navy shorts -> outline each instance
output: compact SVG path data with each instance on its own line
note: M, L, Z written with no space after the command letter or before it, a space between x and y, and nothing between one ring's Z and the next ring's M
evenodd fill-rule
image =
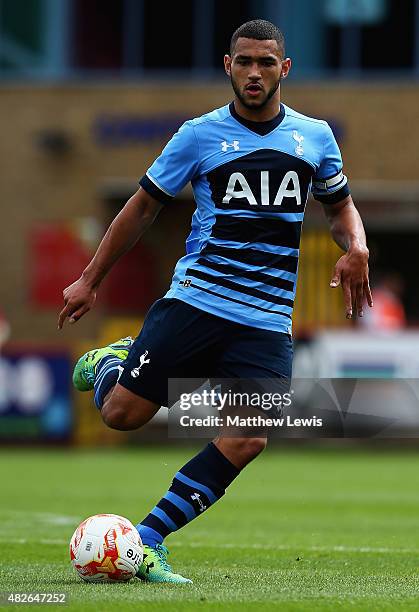
M119 380L121 385L139 396L164 406L168 406L168 379L199 379L203 380L232 379L282 379L284 383L289 385L292 369L292 341L290 335L243 325L208 313L175 298L164 298L155 302L147 314L143 327L131 348L128 356L123 365L124 369Z

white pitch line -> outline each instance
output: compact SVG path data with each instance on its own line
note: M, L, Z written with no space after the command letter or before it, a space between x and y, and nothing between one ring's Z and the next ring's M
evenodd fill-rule
M15 544L27 544L28 542L28 540L24 538L10 538L6 539L0 538L0 543Z
M37 522L58 525L75 525L79 524L81 520L80 516L68 515L46 512L32 512L7 509L8 510L1 510L0 515L3 519L4 516L9 523L9 519L14 519L18 515L24 515L26 520L27 519Z
M338 552L347 553L349 552L371 554L369 553L388 554L398 553L403 554L419 554L419 549L378 547L355 547L339 545L327 547L328 546L316 546L302 547L287 545L266 545L260 544L239 545L230 543L210 544L203 542L179 543L174 542L169 545L176 548L205 548L250 550L291 551L295 554L311 552ZM69 541L62 539L50 539L44 538L40 539L12 538L0 538L0 543L21 544L67 545Z
M168 545L174 547L185 547L198 548L205 547L209 548L238 549L244 550L248 549L253 550L273 550L292 551L296 554L300 552L339 552L374 553L389 554L394 553L419 554L419 549L379 547L355 547L339 545L331 546L318 546L300 547L296 545L271 545L257 544L239 545L231 543L209 544L203 542L175 543Z
M38 539L16 538L4 538L0 537L0 543L5 544L3 543L14 544L20 544L24 545L31 544L56 545L61 545L59 546L65 545L70 543L63 539L50 539L44 538Z

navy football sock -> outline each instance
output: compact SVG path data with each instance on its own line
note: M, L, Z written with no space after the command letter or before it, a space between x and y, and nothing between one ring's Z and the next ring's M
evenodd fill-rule
M157 544L161 543L166 536L182 527L201 514L224 494L226 489L240 472L218 449L211 441L204 449L177 472L168 491L153 509L137 527L143 543L153 547Z
M119 378L122 371L122 367L121 365L123 361L114 355L108 355L101 359L96 368L96 375L94 385L94 400L98 409L101 409L105 398L113 386L115 386Z

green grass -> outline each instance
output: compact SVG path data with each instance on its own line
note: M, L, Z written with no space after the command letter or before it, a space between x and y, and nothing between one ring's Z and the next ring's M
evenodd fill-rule
M109 512L125 515L134 522L142 518L165 491L173 474L191 455L191 450L159 448L123 451L110 449L89 452L4 450L0 455L0 541L1 547L0 590L54 592L69 592L70 610L162 610L179 611L221 610L242 612L276 609L298 611L329 610L419 610L419 453L366 453L355 450L283 451L268 450L241 474L225 497L204 515L167 540L174 569L194 579L192 586L148 585L136 581L123 585L91 585L82 583L74 573L68 558L68 542L78 522L91 514ZM48 605L50 610L63 607Z

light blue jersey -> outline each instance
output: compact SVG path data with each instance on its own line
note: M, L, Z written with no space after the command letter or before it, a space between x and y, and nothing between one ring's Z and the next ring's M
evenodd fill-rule
M139 183L151 195L161 202L170 202L187 183L191 181L197 208L193 215L191 232L186 241L186 255L178 261L170 288L165 297L176 298L215 315L246 325L289 334L296 289L300 237L305 207L310 188L315 198L325 203L337 203L349 194L346 178L343 174L341 154L332 132L326 122L305 116L281 104L280 113L273 121L260 124L247 121L238 116L232 103L185 123L172 138Z

